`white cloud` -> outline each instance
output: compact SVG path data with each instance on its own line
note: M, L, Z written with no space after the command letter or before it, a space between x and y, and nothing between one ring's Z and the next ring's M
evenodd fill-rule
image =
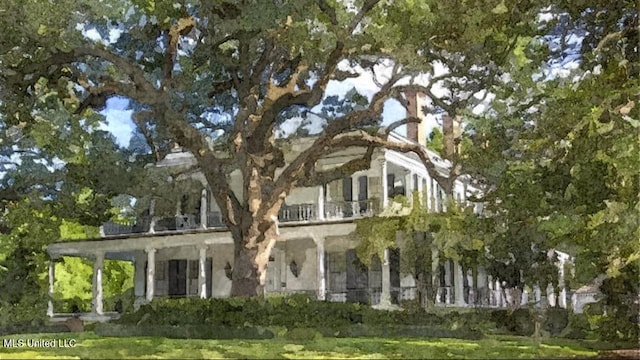
M124 147L128 147L132 132L135 128L131 118L133 110L125 110L114 108L107 106L107 109L101 112L105 117L106 121L100 125L100 129L108 131L115 136L119 145Z

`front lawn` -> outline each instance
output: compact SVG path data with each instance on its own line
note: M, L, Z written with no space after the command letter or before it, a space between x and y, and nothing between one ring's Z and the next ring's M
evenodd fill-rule
M418 358L424 359L435 358L565 358L574 357L581 358L598 356L598 352L591 344L574 341L550 339L537 346L532 339L521 337L494 337L476 341L444 338L440 339L419 339L415 338L397 339L373 338L323 338L307 342L298 342L282 339L260 340L194 340L172 339L157 337L133 337L129 338L99 337L93 333L67 334L32 334L7 336L2 339L3 346L0 350L0 359L67 358L81 358L85 359L104 358L260 358L308 358L345 359L386 358L395 359ZM8 347L8 339L13 339L15 346L21 340L35 339L56 340L56 343L65 344L65 339L72 339L76 341L75 347L61 348Z

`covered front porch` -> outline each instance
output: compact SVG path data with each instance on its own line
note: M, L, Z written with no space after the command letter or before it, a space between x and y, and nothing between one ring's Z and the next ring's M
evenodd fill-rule
M150 302L156 297L179 297L222 298L230 296L233 267L233 241L229 232L222 229L202 229L187 233L183 231L170 233L123 236L52 244L47 248L50 256L49 275L49 299L48 314L52 321L62 321L74 314L57 313L54 308L55 262L63 256L73 256L92 260L93 267L91 313L80 314L80 318L90 321L105 321L117 317L119 313L105 310L103 288L105 260L129 261L134 265L133 285L134 307ZM358 260L355 250L359 241L354 233L356 225L351 221L338 221L321 224L281 224L279 229L281 238L271 251L265 282L265 294L307 293L322 301L341 302L358 302L389 309L397 308L402 302L417 299L416 282L412 275L400 272L400 252L396 249L388 249L381 261L376 258L368 269ZM486 306L502 307L507 305L506 292L481 269L476 269L477 277L473 279L471 269L464 269L457 261L441 259L434 255L432 272L434 285L437 291L436 305L453 307Z
M181 232L136 236L122 236L83 241L63 242L50 245L47 250L50 256L49 269L49 292L48 315L52 321L63 321L74 314L56 312L54 307L55 263L63 257L77 257L90 260L93 266L91 312L76 314L82 319L92 321L105 321L117 317L117 313L106 311L103 288L105 260L118 260L131 262L134 268L133 283L134 307L151 301L156 297L226 297L230 295L233 266L233 243L230 233L225 230L197 230L189 233ZM355 223L342 221L329 224L307 225L287 225L280 227L281 240L276 243L269 259L264 291L268 294L309 293L321 300L341 300L328 298L328 274L326 268L326 257L325 242L355 245L354 237ZM379 286L388 293L390 287Z

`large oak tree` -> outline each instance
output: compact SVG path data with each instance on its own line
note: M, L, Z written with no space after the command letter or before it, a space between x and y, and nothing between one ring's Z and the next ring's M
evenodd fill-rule
M499 75L497 68L540 30L536 18L544 2L518 1L507 6L504 1L378 1L374 0L174 1L134 0L40 2L35 1L5 1L0 7L0 27L5 35L0 45L0 104L4 124L28 131L45 128L64 111L68 120L54 123L54 128L83 124L103 108L108 97L127 97L136 111L132 119L158 159L168 143L177 142L192 153L211 188L236 245L232 295L261 295L269 252L276 240L276 217L285 198L293 188L312 184L307 179L328 182L369 166L374 148L381 147L418 154L431 174L449 194L455 177L445 178L437 174L427 154L416 144L400 144L387 142L388 131L379 131L384 106L391 98L406 106L403 94L414 91L433 95L432 86L445 83L453 93L452 100L434 99L435 104L457 114L460 108L471 106L470 95L482 90L475 78L491 79ZM322 106L329 84L363 76L372 76L379 87L364 106L337 115L329 121L310 146L285 164L282 143L276 139L277 131L290 115ZM315 166L320 158L348 148L366 149L363 156L328 172ZM240 172L244 191L240 195L230 189L230 173ZM408 118L388 127L392 129L418 119ZM436 73L438 66L447 68L446 73ZM413 81L426 74L427 82Z

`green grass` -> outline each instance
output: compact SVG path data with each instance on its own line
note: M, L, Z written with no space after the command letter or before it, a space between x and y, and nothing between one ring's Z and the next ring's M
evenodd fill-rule
M538 347L531 338L517 337L494 337L477 341L453 339L419 339L415 338L397 339L373 338L323 338L307 342L294 342L283 339L261 340L189 340L143 337L124 338L108 337L99 337L93 333L67 334L31 334L6 336L2 339L74 339L78 342L75 348L10 348L0 347L0 359L69 358L80 358L84 359L101 358L179 358L183 359L204 358L208 359L225 358L278 358L373 359L383 358L396 359L419 358L480 358L487 359L510 358L577 358L594 357L598 355L595 344L583 343L575 341L550 339L542 342Z

